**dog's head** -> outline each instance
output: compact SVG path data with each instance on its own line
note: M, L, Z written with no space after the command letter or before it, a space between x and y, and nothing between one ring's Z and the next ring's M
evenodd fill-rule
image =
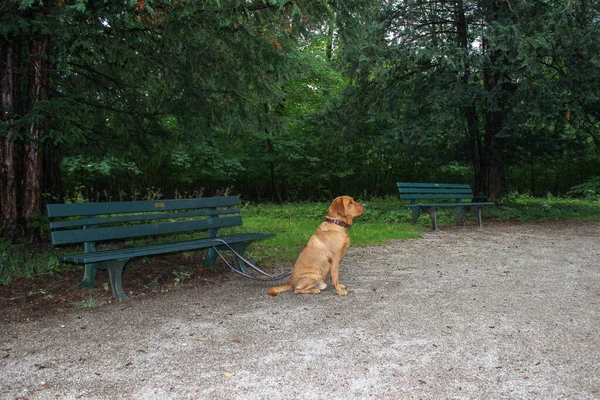
M366 205L361 203L355 202L353 198L348 196L340 196L334 200L329 208L326 217L343 221L351 226L353 218L362 215L365 209Z

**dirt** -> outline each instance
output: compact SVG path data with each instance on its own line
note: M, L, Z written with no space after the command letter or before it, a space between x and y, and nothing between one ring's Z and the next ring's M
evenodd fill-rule
M21 278L6 286L0 286L0 321L6 323L28 321L67 314L81 309L103 307L119 302L113 297L108 281L108 271L98 271L96 281L96 290L78 289L77 286L83 278L83 267L73 265L72 269L58 275L45 275L30 279ZM124 287L132 299L150 297L180 289L194 287L230 279L230 271L219 259L214 269L197 267L203 262L203 251L181 255L158 256L142 259L135 259L128 263L124 275Z
M283 293L273 299L265 293L270 283L250 281L221 270L195 272L175 288L172 272L183 260L163 258L129 266L123 287L133 293L131 302L113 302L104 287L92 293L97 305L87 308L89 292L72 289L81 273L24 286L31 294L3 290L0 335L0 399L357 399L600 399L600 222L568 221L523 224L487 223L485 227L444 227L438 232L427 232L422 239L394 241L382 246L352 247L342 264L341 281L348 286L349 296L337 296L331 288L316 296ZM106 278L98 276L98 285Z

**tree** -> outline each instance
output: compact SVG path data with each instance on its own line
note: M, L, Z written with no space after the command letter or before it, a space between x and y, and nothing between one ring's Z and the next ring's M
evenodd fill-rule
M324 2L314 0L294 1L201 1L189 3L138 0L129 3L91 0L73 3L22 0L4 3L0 20L2 128L0 147L0 164L2 169L0 207L2 222L0 234L9 239L27 235L32 239L38 235L30 223L33 215L41 215L47 196L59 197L58 177L59 147L68 152L72 149L85 148L86 160L95 160L107 168L95 168L101 173L120 165L129 180L135 177L135 165L152 155L160 153L178 137L192 149L221 157L227 153L215 145L229 139L234 127L260 126L258 115L265 104L277 104L281 97L281 83L293 77L298 65L290 54L298 38L309 33L306 27L328 18L329 11ZM234 161L218 157L221 162Z
M3 3L0 36L0 106L1 110L0 153L0 186L2 190L0 196L1 232L5 237L13 238L29 234L31 241L39 239L38 234L25 228L32 218L41 214L43 194L55 192L59 179L56 156L56 149L53 145L45 146L43 142L47 139L46 124L48 93L51 82L51 68L49 54L52 50L48 33L51 27L54 16L49 2L43 2L26 10L16 10L20 5L16 2Z
M584 96L575 95L572 82L582 80L589 86L597 87L599 69L595 57L598 47L598 6L584 1L529 1L405 0L373 2L372 12L356 23L354 30L364 32L355 41L346 43L344 59L347 69L371 106L370 120L376 113L392 115L399 138L418 131L418 142L442 140L449 144L468 145L474 174L474 191L492 199L499 199L502 188L502 171L535 152L534 157L559 152L560 140L565 139L570 129L587 117L583 111L576 118L566 110L576 107L579 111L596 103L594 94L586 91ZM365 21L376 20L371 29L365 29ZM593 138L597 135L597 125L589 131Z

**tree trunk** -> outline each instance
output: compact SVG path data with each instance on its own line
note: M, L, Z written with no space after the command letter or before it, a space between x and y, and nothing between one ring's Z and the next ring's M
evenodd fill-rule
M516 93L517 85L511 79L510 73L511 67L510 63L503 54L506 50L502 48L489 50L486 48L487 42L484 37L482 43L483 51L486 61L483 68L483 85L487 94L485 118L485 135L483 141L483 155L482 174L484 178L484 194L491 200L497 200L501 194L501 167L502 155L508 143L502 138L502 132L505 128L507 114L512 96ZM497 1L480 2L486 16L486 24L492 29L495 22L512 14L509 3Z
M43 135L44 119L40 117L29 124L27 141L25 145L23 199L23 212L28 226L32 219L42 214L42 194L41 190L43 178L43 152L41 141ZM44 81L47 59L46 54L47 42L45 38L30 40L29 49L30 64L29 100L28 109L32 111L39 102L46 100ZM41 242L41 230L27 228L30 242Z
M483 138L481 160L481 182L482 186L479 192L474 193L482 193L490 200L497 200L500 196L500 170L498 162L497 145L497 137L502 129L505 113L503 107L502 100L498 95L491 98L498 103L494 105L488 105L485 115L485 134ZM484 71L484 85L487 93L497 90L500 79L500 73L486 69ZM495 56L489 56L493 66Z
M270 185L271 197L272 201L281 204L284 202L280 194L276 178L275 170L274 157L274 149L272 141L270 138L267 138L268 153L271 158L269 162L270 176Z
M18 140L18 129L14 124L15 109L17 105L17 69L20 64L20 44L18 40L9 36L8 38L0 38L0 107L2 111L1 119L6 128L5 136L0 143L0 206L1 216L0 233L3 237L11 239L17 238L23 234L22 229L23 224L20 220L21 213L18 207L19 203L18 188L19 177L21 173L19 166L19 161L21 157L20 144Z
M46 100L46 89L48 82L46 67L48 39L44 34L10 34L0 39L0 106L2 110L1 118L6 127L6 136L0 140L0 205L1 219L0 236L13 240L25 236L32 242L38 242L41 238L41 231L29 224L43 214L43 201L42 190L47 173L45 169L43 140L44 128L44 117L37 108L40 103Z
M43 157L42 200L42 210L47 202L60 203L64 202L60 165L61 155L59 146L49 143L45 143L43 147L44 154Z
M267 126L267 122L265 122L265 126L264 130L266 135L267 147L267 153L269 157L270 186L271 201L279 203L283 203L283 200L280 194L279 189L277 182L275 170L275 151L269 130ZM265 117L265 121L269 121L269 106L265 102L264 107Z
M482 133L479 124L479 117L478 119L476 104L467 103L462 109L466 122L471 151L471 157L474 173L474 182L473 191L476 198L482 193L487 194L486 169L486 161L482 138ZM468 30L463 2L462 0L458 0L457 4L456 21L458 42L465 55L464 63L465 67L462 77L463 84L468 87L471 74L471 68L468 62L469 43L468 42Z
M473 192L475 196L481 197L479 193L485 193L486 189L485 176L483 172L484 168L483 145L482 147L481 133L478 122L478 117L474 106L467 106L462 109L466 120L471 150L471 157L474 174L474 181Z

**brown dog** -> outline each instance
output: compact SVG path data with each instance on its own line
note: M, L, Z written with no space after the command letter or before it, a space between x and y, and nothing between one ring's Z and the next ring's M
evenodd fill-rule
M346 286L339 283L339 265L341 260L347 252L350 242L347 230L352 224L353 218L362 215L365 209L365 204L356 203L350 196L342 196L335 199L329 208L324 222L320 224L299 256L295 264L289 282L283 285L272 287L268 290L268 294L275 296L281 292L292 290L299 294L318 294L327 287L325 280L331 274L331 282L338 295L347 295Z

